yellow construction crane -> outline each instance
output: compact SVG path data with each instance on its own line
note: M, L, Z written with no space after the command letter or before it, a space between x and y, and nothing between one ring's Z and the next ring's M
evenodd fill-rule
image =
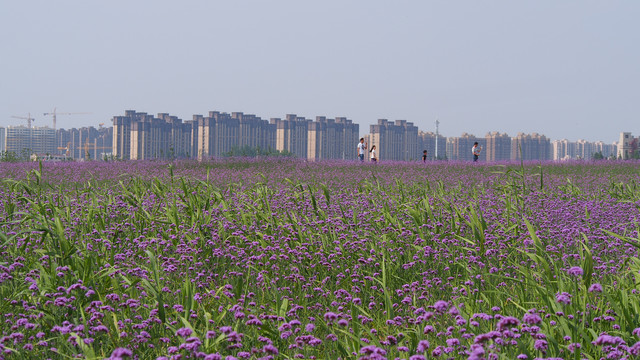
M27 117L17 116L12 116L10 117L20 119L27 120L27 124L28 128L31 128L31 124L35 119L30 116L30 114L29 112Z
M58 150L66 150L65 154L68 158L69 154L69 152L70 142L67 142L67 143L66 147L57 147Z
M55 131L56 127L56 116L59 115L72 115L87 114L91 114L87 112L67 113L63 113L57 112L55 106L53 110L54 111L47 113L42 114L45 116L52 115L53 121L53 128Z

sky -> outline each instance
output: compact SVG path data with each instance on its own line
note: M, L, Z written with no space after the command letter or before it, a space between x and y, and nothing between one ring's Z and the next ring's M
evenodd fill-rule
M57 128L110 125L111 119L129 109L150 113L169 113L185 120L212 110L250 113L266 119L292 113L308 118L344 116L359 124L362 135L380 118L409 120L425 131L435 131L434 120L440 120L440 134L456 137L465 132L481 137L494 130L514 136L519 132L545 134L548 138L614 142L622 130L640 134L640 20L640 1L541 0L431 1L326 0L142 1L30 1L0 0L0 126L19 125L26 122L11 116L35 117L34 126L52 125L52 118L44 112L91 113L57 116Z

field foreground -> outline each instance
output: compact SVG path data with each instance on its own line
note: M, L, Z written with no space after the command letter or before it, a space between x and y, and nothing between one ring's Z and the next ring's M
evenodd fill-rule
M136 162L53 164L0 164L0 329L0 358L15 359L117 358L156 359L518 359L628 359L640 357L640 164L632 162L478 165L456 163L428 164L404 163L369 165L350 163L313 163L271 160L267 161L183 162Z

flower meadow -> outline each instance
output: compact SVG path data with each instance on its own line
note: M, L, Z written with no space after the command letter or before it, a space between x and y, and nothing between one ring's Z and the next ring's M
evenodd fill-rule
M310 163L291 160L220 160L216 161L138 162L30 163L0 165L0 359L411 359L631 359L640 357L640 165L636 162L599 162L497 164L439 163L393 163L373 165L345 162Z

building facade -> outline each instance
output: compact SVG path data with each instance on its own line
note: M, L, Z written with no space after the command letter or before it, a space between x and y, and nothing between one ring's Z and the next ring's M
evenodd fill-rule
M552 146L550 141L546 136L535 133L530 134L518 133L517 136L512 138L511 145L511 160L517 161L522 160L551 160L553 156Z
M286 114L285 119L275 118L270 119L270 123L276 126L276 150L288 152L294 155L295 157L304 159L307 158L308 145L307 141L308 137L309 124L311 121L293 114Z
M441 135L438 135L437 144L438 149L438 154L436 154L436 133L430 132L418 131L418 151L421 157L423 151L427 149L428 159L434 159L435 161L437 155L441 159L445 159L446 149L446 144L447 138Z
M6 129L5 145L6 151L15 153L20 156L25 155L29 156L33 154L40 155L54 155L56 152L56 138L54 128L44 127L9 126Z
M345 159L353 153L353 150L349 151L358 141L359 126L351 121L343 117L339 117L335 119L328 119L323 116L318 116L315 121L308 123L307 150L307 159L313 161L335 159Z
M4 127L0 127L0 152L5 152L6 150L6 130Z
M407 161L420 159L422 153L418 146L418 128L411 123L404 120L398 120L391 122L386 119L379 119L376 125L370 125L370 133L368 137L368 147L376 146L378 160ZM356 143L352 147L355 154Z
M447 138L446 154L449 160L472 161L473 159L472 149L476 141L478 145L482 147L478 160L481 161L486 161L486 138L479 138L474 135L466 133L464 133L459 137L451 137Z
M486 134L485 137L486 146L484 150L485 154L486 161L490 162L501 161L507 161L511 159L511 138L508 134L496 132L495 131Z
M640 137L635 137L629 132L621 132L618 144L617 151L617 158L625 160L634 158L638 154L640 139Z

